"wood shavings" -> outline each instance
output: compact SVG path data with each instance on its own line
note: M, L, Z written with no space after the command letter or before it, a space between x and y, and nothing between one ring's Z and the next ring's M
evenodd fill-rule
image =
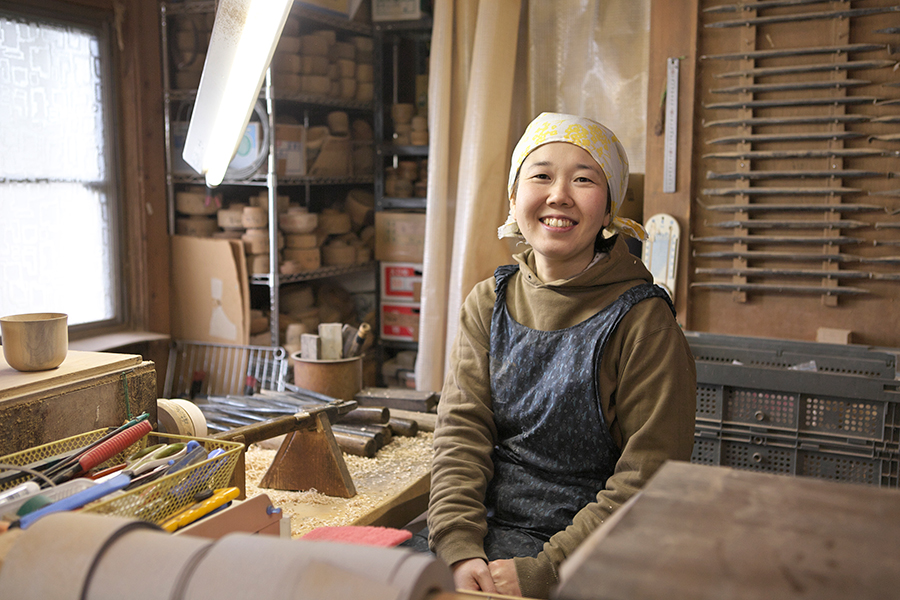
M415 438L396 436L372 458L368 458L344 454L344 459L357 492L354 498L339 498L325 495L312 490L297 492L276 490L257 487L278 451L251 445L246 452L246 494L248 498L264 493L269 496L275 506L282 509L284 516L291 518L291 532L294 539L318 527L351 525L359 522L406 489L429 475L431 466L433 433L420 431Z

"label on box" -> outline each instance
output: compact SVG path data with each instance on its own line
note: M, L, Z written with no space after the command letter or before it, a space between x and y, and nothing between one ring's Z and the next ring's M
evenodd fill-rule
M381 267L381 297L392 300L420 302L422 275L422 265L415 263L404 263L382 262Z
M420 305L413 303L383 303L381 307L381 339L390 340L418 342Z
M420 19L422 15L420 0L372 0L372 21L379 21L410 20Z
M305 154L305 146L304 141L305 133L303 125L277 125L275 146L276 156L276 172L279 176L288 177L301 177L307 175L307 162Z

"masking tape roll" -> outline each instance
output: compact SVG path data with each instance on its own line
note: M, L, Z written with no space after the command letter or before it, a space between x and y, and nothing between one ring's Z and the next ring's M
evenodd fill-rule
M207 427L205 418L199 408L190 401L182 399L162 399L158 400L158 419L160 430L170 434L201 437L205 437L207 433Z

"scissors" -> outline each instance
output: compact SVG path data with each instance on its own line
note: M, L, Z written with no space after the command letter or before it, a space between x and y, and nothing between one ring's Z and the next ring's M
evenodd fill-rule
M166 444L163 443L150 446L131 455L126 461L125 471L131 471L133 477L152 470L162 465L168 465L170 460L176 460L187 453L186 443L180 443Z

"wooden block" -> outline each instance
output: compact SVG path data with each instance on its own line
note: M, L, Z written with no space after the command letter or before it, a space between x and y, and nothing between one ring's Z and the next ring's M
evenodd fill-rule
M423 391L411 390L403 388L370 388L363 389L353 397L361 406L383 406L393 409L427 412L433 409L436 405L439 397L438 393Z
M896 568L897 539L900 535L900 496L898 490L673 461L666 462L638 495L622 506L563 563L554 597L563 600L611 599L660 600L675 598L737 598L855 600L895 597L900 585L900 569Z
M117 427L132 417L147 411L152 424L157 424L157 375L154 363L142 360L136 355L136 364L130 360L124 365L117 361L110 371L98 373L87 370L91 375L77 376L72 372L64 375L40 372L45 379L40 383L27 377L28 384L4 389L11 394L0 399L0 423L4 424L3 433L0 437L0 457L103 427ZM15 375L30 375L14 371ZM80 354L102 354L84 352ZM10 379L20 379L12 375Z
M260 483L260 487L293 491L302 491L313 489L326 495L348 498L356 495L356 490L340 449L332 433L330 421L325 413L317 413L314 427L291 432L285 439Z
M321 350L319 360L338 360L342 358L343 350L343 325L340 323L322 323L317 326L320 340L321 338Z
M841 344L851 344L852 332L853 331L844 329L837 329L821 327L817 329L817 334L816 341L820 343Z
M305 360L319 360L321 352L321 341L319 336L314 334L301 334L301 357Z
M278 522L283 518L280 510L273 510L273 504L267 494L260 494L244 501L235 501L232 505L176 531L173 535L188 535L213 539L218 539L228 534L237 532L271 534L278 535Z

